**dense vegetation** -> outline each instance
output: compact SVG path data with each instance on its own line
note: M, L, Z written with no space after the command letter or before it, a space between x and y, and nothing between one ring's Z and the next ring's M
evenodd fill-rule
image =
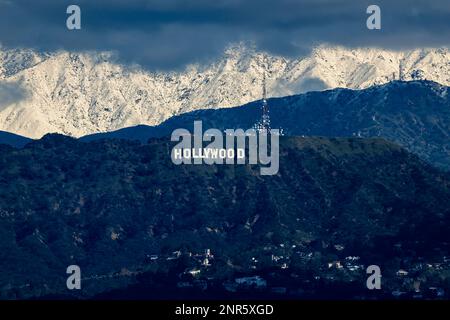
M147 144L117 140L103 140L87 143L59 135L48 135L19 150L0 144L0 294L7 298L37 296L55 293L65 293L66 267L71 264L80 265L85 278L116 274L129 275L137 270L149 272L168 272L171 265L165 260L176 250L183 254L175 264L180 270L195 266L188 254L202 253L207 247L214 253L214 263L207 273L218 280L231 277L237 272L243 273L273 267L271 255L284 256L291 269L308 276L324 267L327 262L356 254L367 264L379 264L396 271L404 262L416 259L439 259L449 251L448 235L450 231L450 178L396 145L381 139L281 137L280 170L276 176L260 176L258 166L242 165L173 165L170 159L171 143L164 139L153 139ZM82 294L87 296L127 284L130 277L115 277L108 281L85 281ZM159 262L149 262L148 255L159 255ZM310 258L301 260L295 254L311 254ZM259 263L252 269L251 259L256 257Z

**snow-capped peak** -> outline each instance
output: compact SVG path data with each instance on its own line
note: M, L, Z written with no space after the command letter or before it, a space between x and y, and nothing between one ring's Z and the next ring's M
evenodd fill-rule
M389 82L401 76L403 80L428 79L446 85L450 85L450 54L448 48L432 49L422 49L400 52L377 49L347 49L342 47L318 46L307 56L294 59L270 55L241 44L226 49L223 56L215 62L205 66L191 65L181 72L151 72L141 68L126 66L118 63L112 54L95 52L79 53L60 52L44 54L28 50L0 50L0 129L29 137L37 138L49 132L56 132L76 136L108 131L139 124L156 125L174 115L198 109L236 106L261 98L263 71L267 68L268 96L285 96L309 91L340 87L358 89ZM6 91L9 95L7 100L2 96Z

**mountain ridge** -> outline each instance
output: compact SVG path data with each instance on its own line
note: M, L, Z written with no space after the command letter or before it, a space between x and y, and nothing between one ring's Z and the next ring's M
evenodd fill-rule
M432 49L420 49L402 52L374 49L347 49L340 47L318 46L308 56L290 59L257 51L251 47L241 44L230 48L216 61L204 66L190 65L183 71L151 72L136 66L127 66L119 64L112 53L76 53L60 52L45 54L27 50L0 51L0 92L3 85L14 86L17 94L0 105L0 129L33 138L38 138L47 133L55 132L78 137L93 133L111 131L139 124L156 125L175 115L201 109L238 106L261 98L263 69L267 69L268 96L283 96L316 90L340 87L360 89L388 82L399 77L401 67L404 80L419 79L433 80L445 85L450 85L450 54L448 48Z
M21 148L25 146L28 143L32 141L33 140L19 135L13 134L8 132L0 131L0 143L2 144L6 144L17 148Z
M280 98L272 98L268 100L270 107L272 128L282 128L286 135L307 136L348 137L354 136L365 137L383 137L399 144L433 164L441 168L450 169L450 88L431 81L412 81L408 82L396 81L390 83L360 90L344 89L335 89ZM231 108L200 110L170 118L158 126L152 127L141 126L122 129L115 132L90 135L81 138L84 142L105 138L123 138L145 142L152 137L169 136L176 128L185 128L192 131L194 120L202 120L204 131L208 128L217 128L222 130L240 128L245 129L252 128L261 115L260 101L255 101L240 107Z

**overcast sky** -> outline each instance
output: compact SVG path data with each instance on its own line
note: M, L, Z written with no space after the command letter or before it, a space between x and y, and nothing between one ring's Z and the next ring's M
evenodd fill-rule
M229 44L241 41L252 41L259 49L287 56L299 56L307 53L312 46L323 43L344 45L349 47L368 46L394 49L450 46L450 0L391 0L387 1L347 0L157 0L95 0L0 0L0 43L5 47L24 47L47 51L62 49L74 51L95 50L116 51L125 63L138 63L150 69L169 69L182 67L188 63L197 62L201 63L222 53ZM69 31L66 27L66 9L69 4L78 4L82 11L82 31ZM373 31L366 29L366 8L371 4L380 5L382 13L382 30Z

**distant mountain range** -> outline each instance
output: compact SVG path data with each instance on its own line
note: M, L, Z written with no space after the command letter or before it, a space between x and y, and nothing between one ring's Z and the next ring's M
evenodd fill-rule
M450 112L449 87L428 81L394 81L387 84L361 90L337 89L279 98L269 99L272 124L274 128L282 128L285 135L341 137L382 137L399 144L436 166L448 170L450 166ZM172 117L158 126L139 125L110 132L89 135L79 138L83 141L114 138L146 142L151 138L169 136L174 129L181 128L191 129L195 120L202 120L204 129L211 128L227 129L232 128L251 129L261 115L261 101L255 101L240 107L203 110L195 111ZM22 147L32 139L5 132L0 132L0 143L8 144L17 147Z
M67 52L41 53L28 50L0 50L0 130L10 132L32 138L41 138L44 134L55 132L77 137L100 132L112 131L136 125L157 125L173 116L196 110L237 106L259 99L262 95L262 81L264 69L267 69L268 95L277 97L338 87L360 89L402 78L404 80L423 79L432 80L444 85L450 85L450 53L447 48L435 49L422 49L400 52L377 49L349 49L325 46L317 47L307 57L287 58L265 54L244 45L238 45L228 49L220 59L208 65L200 66L192 65L182 71L164 72L149 72L137 66L125 66L118 63L111 53L71 53Z
M269 99L271 119L273 128L283 128L286 135L341 137L382 137L399 144L436 166L450 170L450 88L427 80L406 82L395 81L390 83L361 90L337 89L319 92L314 92L288 97ZM192 131L194 120L202 120L204 129L211 128L225 129L230 128L251 128L261 115L260 101L256 101L241 107L210 110L200 110L174 117L155 127L140 126L123 129L113 132L92 135L81 138L84 142L104 138L117 138L146 141L150 138L168 136L177 128L185 128Z
M291 281L313 281L315 277L341 283L357 283L365 287L365 269L335 271L327 266L330 261L343 260L348 256L359 256L361 265L378 264L383 268L383 289L389 293L405 285L395 279L398 268L417 268L416 264L440 261L450 250L448 235L450 231L450 176L430 166L398 146L382 139L280 137L280 172L274 176L259 176L259 167L247 165L174 165L170 159L170 142L166 139L153 139L147 144L121 140L108 140L85 142L59 135L49 135L40 140L31 142L20 150L0 144L0 297L5 298L37 297L50 294L66 294L87 297L116 288L126 287L140 273L156 274L198 269L200 273L195 279L214 279L224 281L240 274L252 274L271 267L281 274L285 264ZM82 271L83 289L79 292L66 290L66 267L72 264L80 265ZM426 267L413 275L424 280L423 286L431 285L436 281L445 286L445 271L432 273ZM214 255L209 267L202 266L199 258L208 247ZM172 281L182 281L175 272Z
M405 53L365 49L355 50L325 47L316 48L309 57L290 60L279 57L269 57L242 46L229 49L224 58L208 67L192 66L183 72L155 73L116 64L110 54L38 53L26 50L0 51L0 130L0 158L0 299L35 298L56 295L83 298L121 293L128 296L126 288L137 281L140 288L169 289L169 298L182 287L219 287L238 276L261 274L270 278L274 287L292 285L295 298L299 288L320 294L330 285L356 286L364 298L367 293L365 265L377 264L383 269L383 292L391 297L391 292L415 292L413 284L442 289L450 298L450 206L450 128L449 51L445 49L418 50ZM268 62L270 93L281 97L268 99L272 127L283 129L285 136L280 137L280 170L276 176L261 176L258 165L174 165L170 158L170 135L177 127L192 130L194 120L203 120L203 129L251 129L261 116L261 75L265 58ZM83 291L78 292L66 290L66 267L73 264L81 266ZM205 264L205 249L210 249L213 255ZM409 276L397 275L398 269L408 270ZM16 134L38 138L32 140Z

